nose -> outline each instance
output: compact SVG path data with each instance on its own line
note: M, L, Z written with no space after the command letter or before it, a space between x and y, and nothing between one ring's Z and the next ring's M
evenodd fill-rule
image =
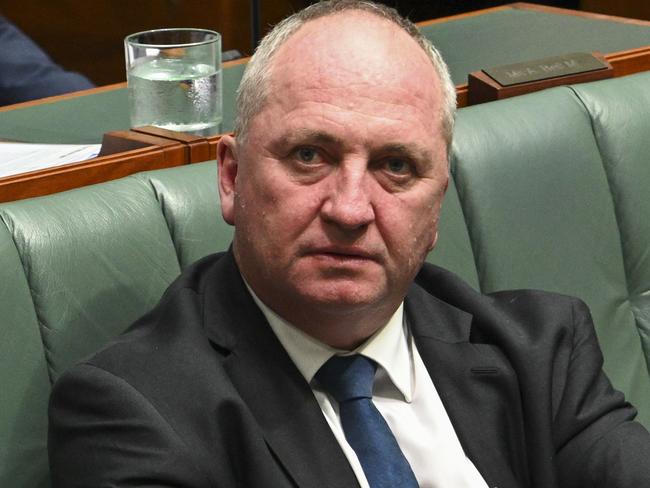
M372 189L372 182L365 167L347 168L342 164L333 176L332 184L328 189L328 194L321 208L321 215L325 221L346 230L352 230L365 227L374 220L375 216L371 195Z

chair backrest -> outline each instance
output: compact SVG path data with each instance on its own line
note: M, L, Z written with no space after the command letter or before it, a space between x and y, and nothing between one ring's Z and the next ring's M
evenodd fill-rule
M482 292L516 288L538 288L578 296L590 306L605 359L604 367L615 385L640 409L639 420L650 427L650 200L650 73L588 84L563 87L503 101L470 107L459 112L453 151L452 168L458 205L453 194L450 202L454 216L444 221L445 226L462 219L467 233L453 242L445 242L445 229L441 230L440 247L432 257L477 283Z
M640 409L640 420L650 427L650 224L650 197L650 116L650 72L639 75L585 85L558 88L521 97L464 109L459 114L451 164L453 178L442 211L439 244L428 259L454 271L485 292L508 288L539 288L577 295L590 304L605 357L605 367L613 381ZM228 248L233 230L221 220L216 185L216 164L211 162L145 173L64 193L0 205L0 335L0 487L48 487L46 447L47 399L52 382L70 365L92 353L153 306L167 286L184 266L207 254Z

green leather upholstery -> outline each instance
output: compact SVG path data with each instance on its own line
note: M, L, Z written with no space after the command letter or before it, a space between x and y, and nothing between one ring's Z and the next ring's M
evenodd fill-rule
M0 268L2 275L0 282L0 390L0 486L33 487L45 486L47 478L47 459L45 455L47 420L46 414L50 383L41 334L24 269L10 233L5 224L0 226Z
M180 270L168 229L153 192L135 179L84 188L80 191L17 202L3 207L3 216L13 229L13 237L26 273L41 332L50 377L54 381L61 372L79 359L95 351L157 302L163 292Z
M185 266L208 254L227 249L231 241L233 232L232 228L223 221L220 212L217 184L217 169L215 164L196 166L201 169L198 175L196 171L184 169L176 171L160 170L134 175L140 180L151 184L160 203L181 267ZM212 202L208 206L197 202Z
M605 367L613 381L639 407L641 422L650 427L650 198L650 72L638 75L584 85L557 88L521 97L463 109L459 114L451 164L453 178L442 211L439 243L428 259L451 269L485 292L516 287L541 288L581 296L591 307L606 360ZM48 487L46 452L46 404L51 382L68 366L100 347L153 305L170 281L191 261L229 245L233 230L221 220L216 187L216 164L211 162L133 175L127 178L54 195L0 205L0 338L0 487Z
M592 116L592 123L597 145L600 149L604 170L607 177L618 228L625 281L620 284L625 287L625 306L627 313L631 314L639 333L649 370L650 366L650 183L650 116L647 110L644 116L630 118L629 114L650 106L650 87L647 77L637 76L622 79L619 84L593 84L574 87L574 91ZM648 380L641 371L638 381L647 388ZM617 89L633 95L629 97L617 97ZM611 335L617 334L612 330Z
M642 352L643 344L648 349L650 302L641 303L650 286L650 242L648 188L650 181L650 148L647 140L650 130L648 119L650 76L646 74L607 82L546 91L462 110L458 118L452 167L471 241L481 290L486 292L512 288L538 288L579 296L590 306L605 356L605 368L613 382L637 405L650 407L650 384L647 359ZM650 425L650 408L643 408L639 419ZM608 148L603 139L612 139L617 148ZM629 286L634 275L634 287Z
M427 261L452 270L477 289L479 289L478 275L474 260L472 247L468 231L455 182L451 177L442 207L440 219L439 237L434 250L427 256Z

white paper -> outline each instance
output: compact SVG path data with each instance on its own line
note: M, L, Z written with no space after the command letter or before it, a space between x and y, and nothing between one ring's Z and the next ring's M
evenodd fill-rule
M70 163L82 161L96 157L101 149L101 144L41 144L6 142L0 142L0 178L32 171L50 168Z

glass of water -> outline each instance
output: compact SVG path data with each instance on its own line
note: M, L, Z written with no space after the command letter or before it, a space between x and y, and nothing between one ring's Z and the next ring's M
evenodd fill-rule
M136 127L148 125L204 136L218 134L221 130L222 114L221 53L221 36L217 32L201 29L179 28L175 29L160 29L132 34L125 38L125 50L131 126Z

